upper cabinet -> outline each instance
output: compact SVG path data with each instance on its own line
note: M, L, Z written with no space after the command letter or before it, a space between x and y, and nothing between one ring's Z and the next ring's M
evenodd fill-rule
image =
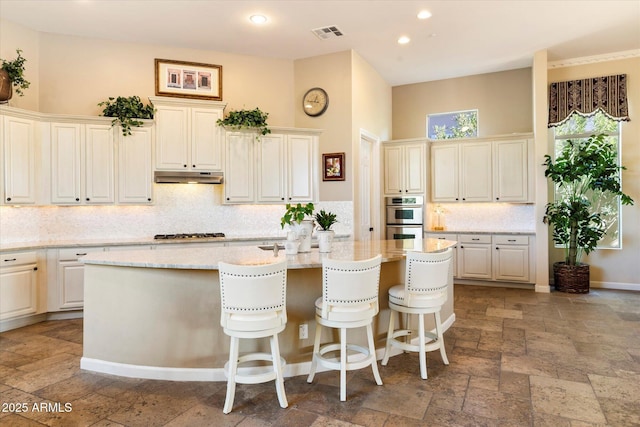
M115 203L115 156L113 127L109 124L98 124L67 122L59 123L53 121L50 125L51 145L51 201L55 204L102 204Z
M318 176L317 158L319 131L296 129L272 129L272 134L258 136L255 132L230 132L226 133L225 203L287 203L310 202L316 200Z
M391 196L401 194L421 194L425 192L426 172L426 141L421 142L401 143L386 143L383 149L384 171L384 193Z
M117 145L118 159L118 194L117 198L119 204L149 204L153 202L152 194L153 174L152 155L153 133L153 127L149 124L148 126L132 128L131 135L123 136L122 132L118 131L118 141Z
M156 137L155 154L155 168L159 170L182 171L221 171L223 167L223 129L216 124L217 120L223 118L223 111L226 104L212 101L188 100L154 97L149 97L155 108Z
M528 153L532 146L532 139L514 139L482 140L451 142L433 142L431 148L431 201L438 202L528 202L532 197L529 162L531 158Z
M3 159L1 163L3 179L3 193L2 202L6 204L36 204L36 159L37 155L36 132L37 121L27 117L18 117L7 115L4 110L0 121L0 137L2 141L2 151Z

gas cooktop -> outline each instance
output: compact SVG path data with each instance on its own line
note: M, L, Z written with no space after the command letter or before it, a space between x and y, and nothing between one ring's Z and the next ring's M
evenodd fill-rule
M157 240L174 239L187 239L210 238L220 238L225 237L225 233L185 233L183 234L158 234L153 237Z

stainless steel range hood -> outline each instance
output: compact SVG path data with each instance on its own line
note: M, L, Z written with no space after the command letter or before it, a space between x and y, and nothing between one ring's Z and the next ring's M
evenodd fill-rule
M223 172L195 172L183 171L185 172L177 171L155 171L154 178L155 183L159 183L174 184L178 183L185 184L189 183L212 184L223 184Z

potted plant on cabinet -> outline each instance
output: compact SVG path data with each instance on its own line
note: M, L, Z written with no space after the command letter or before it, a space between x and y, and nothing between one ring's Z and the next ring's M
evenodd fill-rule
M323 210L319 210L321 211L315 214L314 218L318 226L316 233L318 237L319 249L320 252L331 252L331 247L335 232L330 227L337 222L337 218L336 214Z
M244 110L230 111L228 115L223 119L218 119L217 124L224 127L237 130L242 129L256 129L261 135L265 135L271 133L266 121L269 114L260 110L258 107L252 110Z
M25 79L24 74L25 69L24 66L26 59L21 56L22 50L18 48L16 51L18 55L16 59L11 62L1 58L2 64L0 68L0 103L6 103L12 96L14 86L16 92L19 96L23 96L24 94L23 90L27 89L30 85L30 82Z
M152 104L144 105L139 96L132 96L130 97L116 97L118 98L109 97L107 101L100 102L98 106L104 107L102 114L106 117L114 117L112 127L119 123L122 129L123 136L131 135L131 126L141 127L144 123L139 119L154 119L155 110Z
M633 200L621 191L620 172L624 167L618 166L616 147L606 141L604 134L590 136L587 140L568 141L554 162L550 155L545 156L545 177L549 178L557 187L555 201L547 204L543 222L553 227L553 241L565 248L565 261L553 264L555 288L563 292L578 293L589 293L589 265L580 262L582 254L588 254L596 248L606 229L602 209L598 209L598 201L607 196L619 196L623 205L633 205Z
M313 219L309 219L313 217L314 206L313 203L301 204L299 203L295 205L287 204L285 213L281 219L281 228L284 228L285 225L289 225L292 230L300 241L298 252L309 252L311 245L311 236L313 229Z

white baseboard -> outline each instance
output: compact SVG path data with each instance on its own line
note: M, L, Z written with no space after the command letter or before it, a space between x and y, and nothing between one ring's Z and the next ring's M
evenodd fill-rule
M124 377L176 381L226 381L226 377L224 373L224 368L182 368L162 367L138 365L110 362L92 358L82 357L80 365L81 369ZM311 361L292 364L286 364L284 371L284 377L290 377L308 374L311 366ZM442 323L444 332L455 323L455 312ZM376 349L376 357L379 361L384 357L384 347ZM392 348L391 357L402 353L401 349ZM327 369L319 368L317 372L321 372Z
M610 289L623 290L636 291L640 291L640 283L628 283L612 282L590 281L590 288Z

